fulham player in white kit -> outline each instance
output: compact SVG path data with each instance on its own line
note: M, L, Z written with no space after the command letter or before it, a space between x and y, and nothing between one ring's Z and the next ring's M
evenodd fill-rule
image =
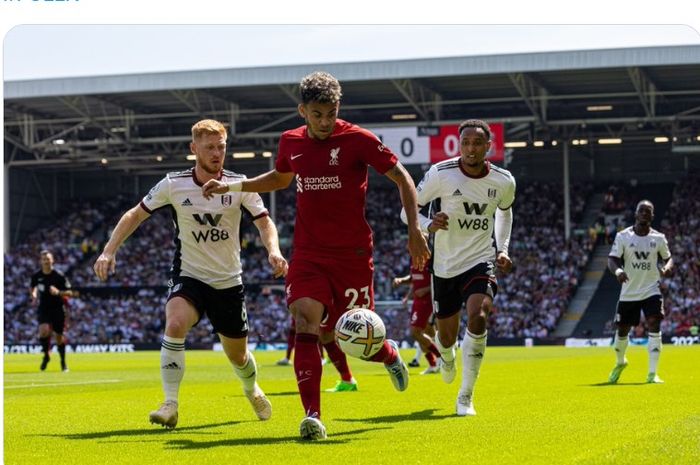
M268 252L268 260L275 277L287 275L287 263L280 253L277 230L258 194L235 192L212 196L208 199L202 195L201 186L210 179L241 180L246 177L223 169L225 157L227 134L225 127L216 120L201 120L193 126L190 148L196 159L195 167L181 172L169 173L151 189L141 202L123 215L94 266L95 273L103 281L115 270L117 249L153 211L165 207L171 210L176 231L174 260L172 265L170 287L166 308L166 323L161 349L161 375L165 399L159 409L150 413L150 422L174 429L178 420L178 394L185 367L185 338L190 329L206 315L217 333L225 353L242 383L244 392L259 419L265 420L271 417L271 405L257 383L257 369L255 359L247 347L248 326L240 257L239 227L243 208L250 213Z
M622 285L615 320L617 328L613 345L618 361L609 376L609 383L617 383L622 372L628 364L625 354L628 344L628 335L631 328L639 324L641 311L644 311L649 334L648 341L649 367L646 383L663 383L657 374L658 363L662 345L660 326L661 321L664 317L663 303L659 285L660 276L670 276L673 263L665 235L651 228L651 223L654 217L654 206L649 200L642 200L637 205L635 215L635 225L619 232L616 236L608 258L608 268Z
M462 383L457 397L456 412L459 416L476 415L472 400L474 388L485 352L487 335L487 320L497 289L495 269L507 274L512 269L512 263L508 255L508 248L512 226L512 206L515 196L515 180L509 171L497 167L484 160L491 146L491 132L489 126L481 120L467 120L459 125L460 156L432 165L417 188L419 206L423 207L433 201L436 213L431 219L420 214L419 222L423 231L434 233L433 268L433 285L434 299L437 303L436 311L437 333L435 343L441 354L440 372L444 381L450 384L456 376L455 357L461 309L465 302L468 316L467 329L462 344Z

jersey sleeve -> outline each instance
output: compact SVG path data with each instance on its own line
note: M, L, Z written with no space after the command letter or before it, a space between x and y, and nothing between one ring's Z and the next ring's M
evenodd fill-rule
M148 193L142 200L140 204L149 214L162 207L171 203L170 198L170 184L167 176L150 189Z
M621 258L623 257L624 249L623 243L621 238L622 236L619 232L615 237L611 250L609 254L610 257Z
M31 278L30 287L33 288L37 286L38 284L38 279L37 274L33 274Z
M505 210L509 209L512 205L514 201L515 197L516 183L514 177L510 176L509 180L509 184L507 189L500 201L498 206L501 210Z
M379 174L384 174L396 165L398 161L398 157L386 146L379 139L375 134L365 129L361 129L358 136L361 140L361 157L366 163L374 168Z
M671 254L669 249L667 240L664 234L661 237L661 242L659 250L660 255L663 260L667 260L671 258Z
M427 205L439 196L439 177L436 165L433 165L424 175L424 176L416 188L417 194L417 201L419 208L421 208Z
M261 197L258 193L250 192L242 192L242 198L241 202L242 206L247 212L251 214L254 221L269 214L267 209L265 207L263 201Z
M290 159L291 154L288 151L288 144L287 139L283 133L279 140L278 147L277 158L275 164L275 170L281 173L286 173L293 172Z

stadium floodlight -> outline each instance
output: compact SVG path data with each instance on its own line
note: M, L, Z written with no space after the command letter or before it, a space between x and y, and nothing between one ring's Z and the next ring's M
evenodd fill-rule
M238 159L248 159L256 157L254 152L234 152L233 154L233 158Z
M106 158L102 158L101 161L102 164L104 165L108 164L108 159Z
M572 145L586 145L588 144L588 140L586 139L575 139L571 141Z
M601 138L603 139L598 139L598 143L602 145L610 145L619 144L623 143L621 138Z
M266 158L268 158L272 157L272 152L268 151L264 151L263 153L262 151L262 156Z
M519 141L515 142L506 142L504 145L505 148L523 148L527 146L527 142L522 141Z
M188 155L187 154L186 158L188 161L192 161L196 160L196 155L192 154Z
M417 115L415 113L412 113L408 114L393 114L391 117L392 120L413 120L417 119Z
M162 155L158 155L157 157L156 155L156 159L158 162L162 162L163 161L163 157Z
M533 145L536 147L543 147L545 145L544 142L545 141L534 141Z
M697 141L700 141L700 136L699 134L696 138Z
M656 136L658 137L654 137L654 142L657 143L665 143L669 142L669 138L664 136Z
M65 140L63 139L57 139L52 142L55 145L61 145L65 144Z
M551 143L552 146L554 147L558 145L558 142L556 140L552 140Z
M592 106L587 106L586 110L592 112L601 111L610 111L614 108L613 107L612 105L590 105Z

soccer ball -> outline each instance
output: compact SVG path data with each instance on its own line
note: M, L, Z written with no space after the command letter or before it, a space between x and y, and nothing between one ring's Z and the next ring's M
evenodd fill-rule
M335 329L335 339L338 345L344 353L353 357L367 360L376 354L382 348L386 335L386 330L383 322L379 316L373 311L360 308L349 310L342 315L336 324Z

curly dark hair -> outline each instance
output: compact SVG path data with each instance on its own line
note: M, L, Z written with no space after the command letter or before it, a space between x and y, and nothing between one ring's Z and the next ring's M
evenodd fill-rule
M337 79L329 73L318 71L305 76L300 83L300 94L303 105L311 102L324 103L338 103L342 97L341 87Z
M490 128L487 123L481 120L473 119L469 119L462 122L459 126L458 133L461 137L462 131L466 128L481 128L484 132L487 138L487 140L491 140L492 132L491 134Z

